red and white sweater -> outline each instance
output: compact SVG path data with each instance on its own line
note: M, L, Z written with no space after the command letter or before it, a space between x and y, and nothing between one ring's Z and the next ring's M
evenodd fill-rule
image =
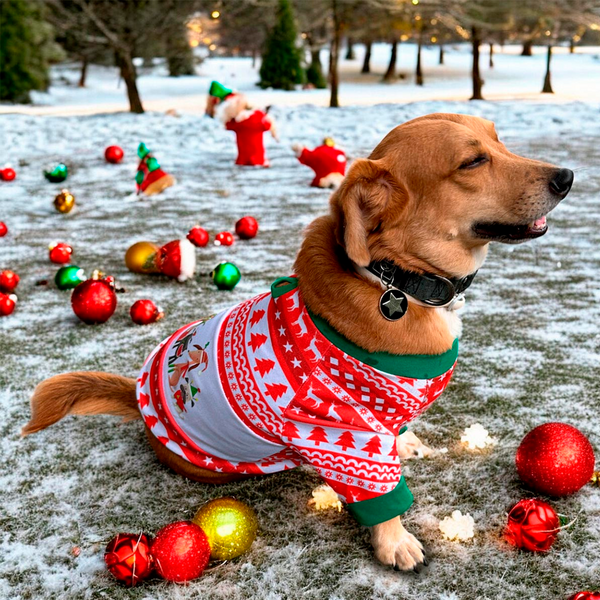
M277 279L269 293L263 294L205 320L188 324L161 343L147 359L138 380L138 401L145 423L160 442L191 463L213 471L263 474L293 468L304 462L311 464L328 484L348 503L348 507L360 523L371 526L405 512L413 501L402 475L395 439L404 425L423 412L443 391L451 377L458 351L458 341L449 352L434 356L398 356L385 353L370 354L345 339L320 318L307 312L294 277Z

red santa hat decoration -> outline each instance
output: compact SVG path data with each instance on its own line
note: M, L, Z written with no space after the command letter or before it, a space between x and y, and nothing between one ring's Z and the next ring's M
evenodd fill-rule
M322 145L310 150L300 144L294 144L292 148L296 154L299 162L311 168L315 173L315 177L311 183L311 186L325 188L332 188L337 189L341 183L345 175L347 160L344 152L335 146L334 141L330 138L325 138Z
M142 193L149 196L150 195L158 194L175 183L175 179L169 174L162 170L157 160L144 143L140 143L137 151L140 161L136 175L136 185L138 194Z
M161 247L158 252L157 263L161 273L182 282L193 277L195 271L196 259L194 247L190 241L184 238L180 240L174 240Z

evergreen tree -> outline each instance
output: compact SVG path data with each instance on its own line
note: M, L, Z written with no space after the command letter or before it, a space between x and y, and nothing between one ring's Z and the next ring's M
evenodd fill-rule
M166 49L166 54L169 72L170 76L194 75L195 74L193 53L187 38L185 24L173 30L167 38Z
M276 24L270 33L266 42L266 47L260 71L260 81L259 85L263 88L271 87L277 89L292 90L295 84L303 83L304 77L304 72L301 65L301 59L299 50L296 45L297 35L292 7L289 0L279 0Z

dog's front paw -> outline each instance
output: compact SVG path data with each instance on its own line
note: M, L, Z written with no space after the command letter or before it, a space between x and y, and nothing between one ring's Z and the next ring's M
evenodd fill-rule
M410 458L423 458L429 456L433 453L433 450L422 443L420 439L411 431L407 431L401 435L396 437L396 446L398 455L401 460L404 460Z
M417 538L406 530L400 522L399 517L373 527L372 534L372 541L376 557L382 564L391 566L398 570L418 570L422 564L426 564L425 554L422 545Z

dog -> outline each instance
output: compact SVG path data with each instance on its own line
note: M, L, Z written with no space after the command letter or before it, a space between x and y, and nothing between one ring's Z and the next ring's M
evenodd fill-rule
M440 395L452 375L461 327L457 310L464 302L462 294L484 262L490 242L520 243L546 234L546 216L569 192L573 182L573 171L512 154L499 140L492 122L476 117L451 114L431 114L393 128L367 159L357 159L330 201L330 212L309 225L295 263L295 276L277 279L270 291L214 317L186 325L152 351L137 381L94 371L58 375L38 384L31 401L32 418L22 431L25 435L44 429L68 414L114 414L126 420L144 418L147 436L159 460L177 472L195 481L219 483L293 467L307 460L346 502L358 522L369 526L376 559L399 570L419 569L425 558L422 545L401 523L400 517L413 499L401 476L400 459L427 449L414 434L402 433L406 424ZM177 366L193 360L187 353L197 346L209 349L202 357L202 369L187 370ZM173 410L174 392L183 386L188 391L181 411Z

